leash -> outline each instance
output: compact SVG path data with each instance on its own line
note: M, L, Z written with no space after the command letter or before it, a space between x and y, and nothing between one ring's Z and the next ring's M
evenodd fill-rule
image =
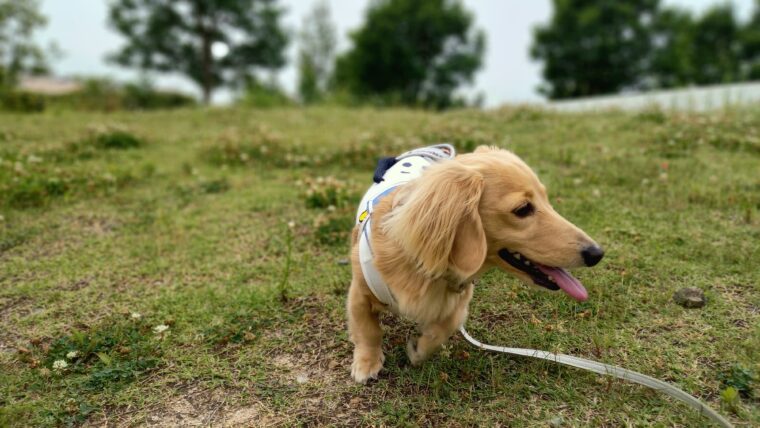
M680 389L670 384L640 373L619 367L573 356L532 349L504 347L484 344L473 338L462 325L459 330L467 342L480 349L497 352L541 359L604 375L615 377L623 380L640 384L664 393L685 403L698 411L702 415L706 416L720 426L726 428L733 428L732 424L718 413L703 402Z

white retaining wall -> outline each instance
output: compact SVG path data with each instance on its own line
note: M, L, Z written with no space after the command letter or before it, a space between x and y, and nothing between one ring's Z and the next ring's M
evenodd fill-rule
M703 111L720 108L748 105L751 104L760 105L760 82L742 83L718 85L657 91L636 94L601 96L561 101L548 102L546 108L562 111L582 111L612 109L637 110L656 106L668 110Z

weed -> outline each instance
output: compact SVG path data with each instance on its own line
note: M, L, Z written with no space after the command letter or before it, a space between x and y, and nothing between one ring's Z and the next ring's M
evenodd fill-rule
M326 177L306 178L298 182L297 185L302 188L302 196L305 201L305 205L309 208L320 209L333 209L356 205L359 201L358 192L356 192L353 183L335 178L331 176Z
M44 357L43 366L54 369L55 362L62 361L67 362L66 375L75 374L86 375L84 384L87 389L100 389L117 387L134 380L144 372L153 368L159 363L160 347L151 333L150 327L143 322L131 320L129 321L117 321L105 328L92 331L77 331L53 341Z
M756 380L754 373L751 369L738 364L736 364L731 366L728 370L721 375L721 379L724 385L733 389L743 397L748 398L753 398L753 385Z
M132 172L128 170L117 169L105 172L100 172L92 170L65 170L49 165L6 161L0 163L0 206L5 206L22 209L46 206L51 200L66 196L105 193L119 189L136 180Z
M212 194L221 193L225 192L230 189L230 184L226 178L218 178L220 179L205 180L201 180L199 184L200 188L203 193Z
M281 302L285 302L288 300L289 292L289 278L291 270L293 238L293 230L296 224L292 221L287 224L286 233L285 246L286 248L284 264L282 275L277 287Z
M660 125L667 122L667 116L659 106L653 105L635 114L635 119L640 122L648 122Z
M112 126L94 125L89 127L88 132L86 137L76 142L68 144L66 148L69 153L76 156L86 158L95 156L98 150L124 150L138 148L145 145L145 141L141 138L136 136L125 127L121 126Z
M739 403L740 401L739 394L734 387L727 387L722 391L720 395L722 403L729 409L733 412L737 412Z
M496 135L478 128L472 125L459 123L456 122L428 130L423 139L426 144L432 144L447 143L451 144L461 153L468 153L474 151L478 146L485 145L491 146L496 145L500 142Z
M37 233L37 228L18 228L6 226L0 222L0 255L5 252L24 243Z
M93 140L95 146L102 149L127 149L139 147L144 143L139 139L127 132L123 131L113 131L111 132L101 133L96 135Z
M266 127L261 126L241 137L233 129L219 136L218 140L206 146L201 152L201 158L215 165L240 166L258 165L279 167L296 166L307 163L308 158L300 155L297 147L286 147L281 136Z
M342 212L329 212L325 214L319 214L314 220L314 235L317 242L323 245L331 246L346 245L349 241L349 235L354 225L352 213L342 209Z

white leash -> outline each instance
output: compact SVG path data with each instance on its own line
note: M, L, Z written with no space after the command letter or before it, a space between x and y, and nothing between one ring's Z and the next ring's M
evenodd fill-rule
M600 374L607 375L646 386L669 395L687 404L700 412L700 414L706 416L722 427L733 428L732 424L709 406L675 386L643 374L619 367L572 356L531 349L502 347L484 344L473 338L462 325L459 330L466 340L471 344L481 349L498 352L541 359L582 369Z

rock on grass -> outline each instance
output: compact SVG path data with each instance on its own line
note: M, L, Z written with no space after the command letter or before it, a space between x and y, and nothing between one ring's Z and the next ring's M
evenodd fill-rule
M678 304L686 308L700 308L704 306L706 302L706 299L704 293L701 289L693 287L687 287L679 290L674 293L673 300Z

